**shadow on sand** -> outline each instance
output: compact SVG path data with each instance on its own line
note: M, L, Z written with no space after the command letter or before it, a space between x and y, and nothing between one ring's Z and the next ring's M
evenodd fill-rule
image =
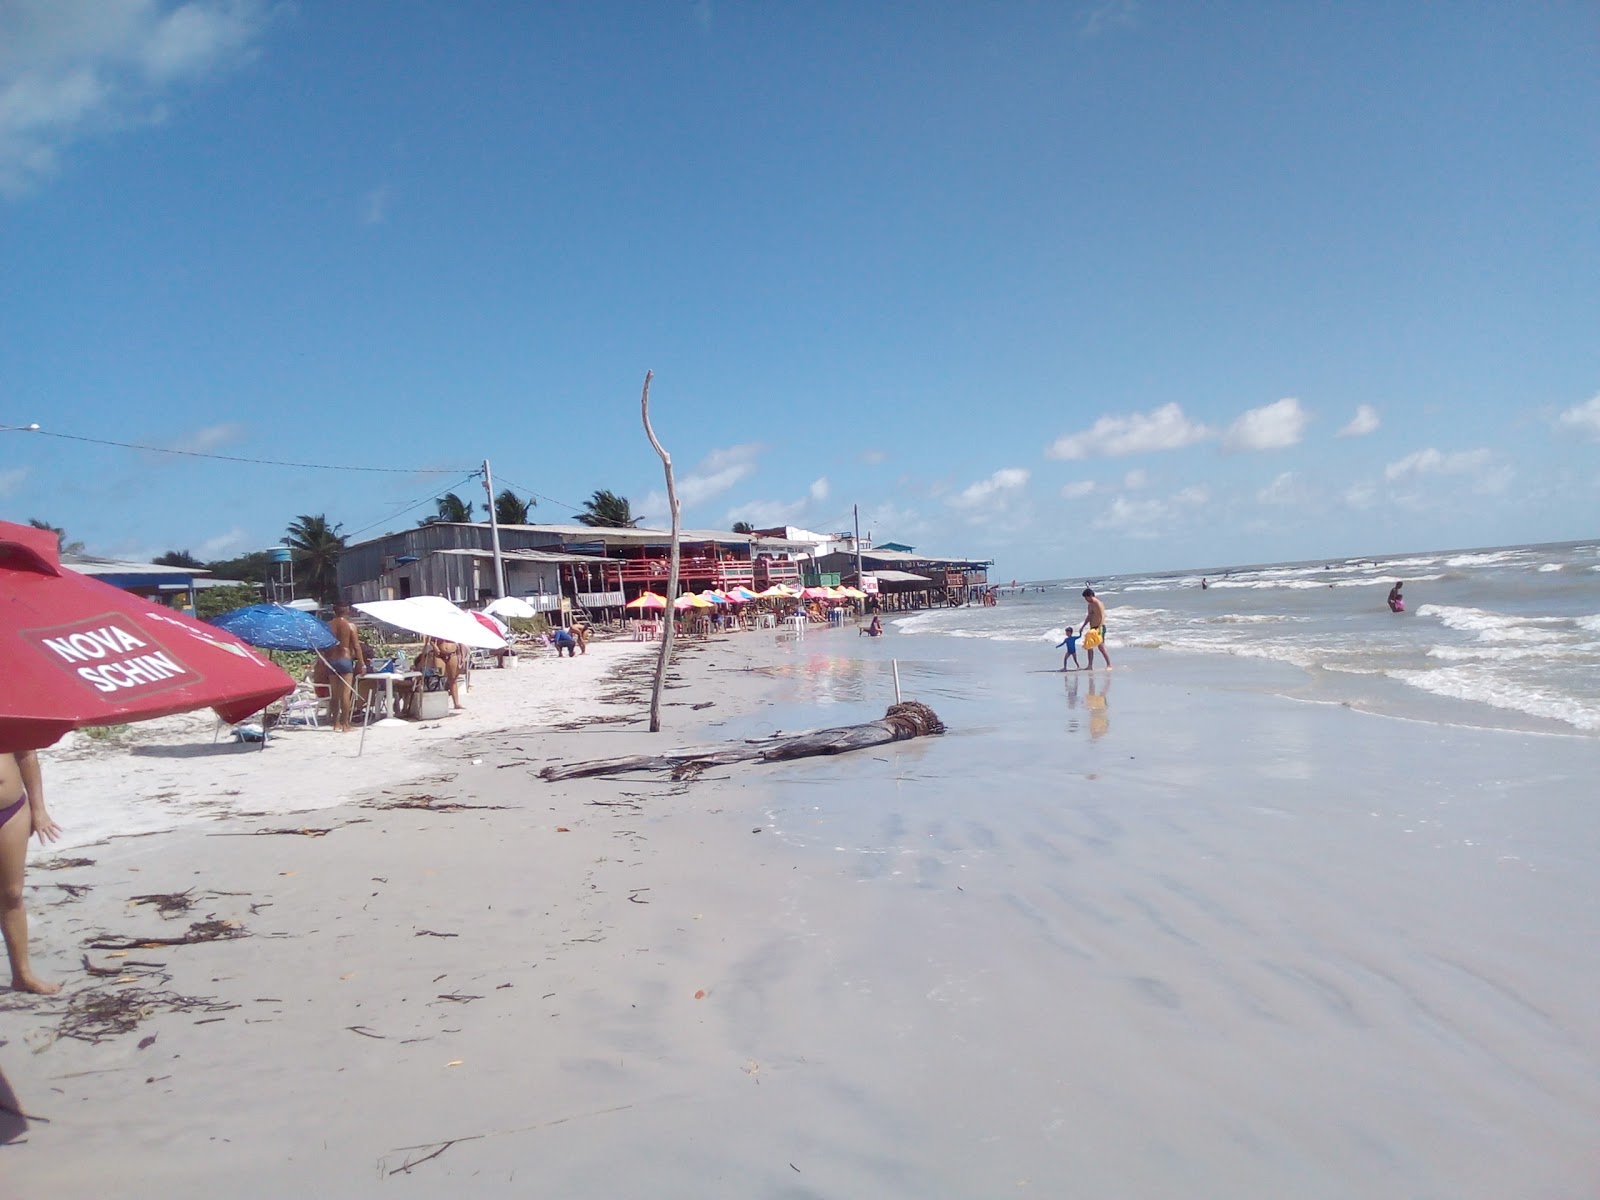
M28 1131L29 1123L22 1106L16 1097L1 1068L0 1070L0 1145L18 1140Z
M146 744L132 747L130 753L134 756L168 758L194 758L259 753L262 748L261 743L242 743L229 740L209 743Z

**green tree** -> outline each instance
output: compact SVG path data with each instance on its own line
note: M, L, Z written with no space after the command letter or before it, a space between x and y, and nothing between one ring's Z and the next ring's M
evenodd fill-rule
M187 550L169 550L160 556L153 559L152 564L157 565L190 568L204 568L205 564L194 556Z
M740 521L734 523L731 531L735 533L750 535L756 533L754 528L749 522Z
M214 578L265 584L269 578L272 570L271 558L267 551L252 551L233 559L215 560L206 565Z
M537 503L536 498L530 497L525 503L510 488L502 490L495 498L494 513L496 522L501 525L523 525L529 523L530 511ZM487 504L484 510L488 511Z
M348 538L338 532L342 525L330 525L325 514L315 516L301 515L288 527L285 543L290 547L297 589L314 596L323 604L330 604L338 600L337 564Z
M198 593L196 599L196 615L203 621L232 610L262 602L256 588L249 586L228 586L202 589Z
M65 554L82 554L84 550L84 543L80 541L68 541L64 529L50 524L37 518L30 518L29 523L32 527L56 533L58 544L58 553Z
M419 526L425 526L437 523L472 523L472 505L451 491L437 499L437 513L419 522Z
M637 526L639 519L632 515L630 501L608 490L597 490L586 503L584 511L574 516L578 523L591 527L632 528Z

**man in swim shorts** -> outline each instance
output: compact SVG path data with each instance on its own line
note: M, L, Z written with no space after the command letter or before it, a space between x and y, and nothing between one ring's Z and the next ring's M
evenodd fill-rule
M33 972L29 958L27 914L24 905L24 877L29 835L37 833L42 842L54 841L61 833L45 807L42 779L35 751L0 754L0 926L11 968L11 987L16 991L50 996L60 990L60 984L43 981Z
M325 656L330 672L330 714L335 731L348 733L352 728L352 717L355 695L354 679L358 669L365 671L365 650L350 616L350 608L346 603L335 604L333 619L327 625L337 640L337 644L326 651Z
M1098 648L1109 671L1112 665L1105 647L1105 610L1103 604L1091 588L1086 587L1082 593L1087 605L1086 617L1079 630L1080 635L1087 629L1095 629L1099 634ZM1095 647L1086 647L1086 653L1089 668L1093 669Z

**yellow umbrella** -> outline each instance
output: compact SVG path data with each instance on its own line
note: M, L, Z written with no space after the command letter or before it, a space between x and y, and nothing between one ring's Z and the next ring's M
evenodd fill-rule
M625 607L631 609L663 609L668 605L665 597L655 593L647 591L634 600L628 603Z

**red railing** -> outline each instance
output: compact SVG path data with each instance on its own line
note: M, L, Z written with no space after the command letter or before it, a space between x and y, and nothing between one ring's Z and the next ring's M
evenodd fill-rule
M685 555L680 560L680 579L685 582L705 583L720 588L752 584L755 578L752 566L748 561L731 561ZM664 588L669 575L670 561L664 558L621 560L621 580L625 583L647 583Z

